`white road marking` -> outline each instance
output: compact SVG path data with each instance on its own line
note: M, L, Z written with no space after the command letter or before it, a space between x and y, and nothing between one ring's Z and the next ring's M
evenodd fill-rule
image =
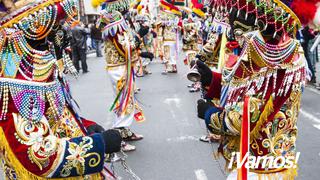
M314 127L320 130L320 124L316 125L313 125Z
M197 141L200 139L195 136L185 135L187 136L183 136L172 138L167 138L166 141L171 142L181 142L190 141L188 140L193 141Z
M171 98L167 98L162 102L168 105L169 107L169 111L173 119L175 119L177 118L177 114L181 114L182 111L183 113L181 106L182 108L181 99L176 97L178 96L177 95L173 95L175 96ZM188 120L188 118L184 117L186 118L179 118L179 123L180 121L181 125L186 126L191 126L191 125Z
M179 106L180 108L180 104L181 100L178 98L166 98L163 102L168 105L170 106L174 106L178 108ZM170 107L169 110L171 114L174 119L176 118L176 112L172 109L174 108Z
M311 87L306 86L306 90L307 89L312 92L317 94L320 95L320 91L315 89Z
M315 116L312 114L308 112L303 109L300 109L300 113L304 116L309 119L315 123L317 124L313 124L314 127L320 130L320 119Z
M204 170L202 169L198 169L194 171L196 176L197 180L208 180L207 176L206 175Z
M165 104L170 105L174 105L178 108L182 107L181 106L181 99L179 98L166 98L164 101Z
M320 119L308 112L301 108L300 111L301 114L311 120L315 122L315 123L319 123L320 125Z

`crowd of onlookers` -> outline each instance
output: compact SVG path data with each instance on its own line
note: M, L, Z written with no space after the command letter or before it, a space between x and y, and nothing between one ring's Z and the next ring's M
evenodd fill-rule
M86 61L86 54L92 52L96 52L96 57L102 57L102 48L103 44L102 38L102 34L101 30L97 28L95 24L90 24L86 25L81 23L71 29L70 34L71 38L70 42L71 52L73 58L74 65L78 72L80 71L80 63L83 73L89 72L88 67ZM308 26L300 31L301 44L303 48L310 72L311 79L309 84L315 87L320 90L320 85L319 52L320 49L318 45L316 48L311 49L314 45L320 33L310 30Z

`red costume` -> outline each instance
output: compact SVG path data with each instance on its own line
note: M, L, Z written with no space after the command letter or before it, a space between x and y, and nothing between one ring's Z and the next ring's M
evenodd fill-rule
M0 22L0 56L1 62L0 85L1 112L0 119L0 147L4 173L8 179L23 179L70 178L70 179L87 178L99 179L109 173L104 173L105 142L101 134L88 135L86 128L96 123L81 118L74 109L68 86L59 72L57 60L45 43L45 39L57 22L62 18L67 17L66 23L70 25L77 22L78 2L71 0L48 0L35 3L28 3L21 9L6 15Z

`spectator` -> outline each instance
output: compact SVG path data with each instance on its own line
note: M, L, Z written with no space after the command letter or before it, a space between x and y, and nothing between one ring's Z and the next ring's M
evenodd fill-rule
M74 65L77 71L79 72L80 70L79 61L81 61L81 66L84 74L85 73L89 72L88 69L86 61L86 54L87 46L86 39L87 34L89 34L85 29L83 24L82 22L80 27L80 25L77 25L71 30L72 34L71 44L73 59Z
M90 27L87 23L86 25L85 23L84 28L87 33L86 38L87 49L86 49L87 51L85 52L89 53L91 50L95 49L94 48L90 34L91 32L91 25Z
M307 25L302 31L303 39L303 43L301 43L301 44L303 48L308 65L310 72L311 70L311 75L312 75L310 83L316 83L315 70L315 68L314 63L313 63L311 58L310 57L310 51L309 53L310 48L309 44L310 40L314 39L315 37L315 36L311 31Z
M97 28L95 25L92 25L91 30L91 40L92 40L94 45L93 47L95 48L96 52L96 56L98 57L102 57L101 48L102 38L102 34L101 29Z

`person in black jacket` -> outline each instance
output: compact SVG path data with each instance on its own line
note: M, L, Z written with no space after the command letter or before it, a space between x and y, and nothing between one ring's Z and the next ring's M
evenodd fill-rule
M101 47L102 39L102 34L101 29L97 28L96 25L92 25L91 30L91 31L90 35L93 42L95 46L96 52L96 56L98 57L102 57Z
M83 72L84 73L90 72L88 70L88 67L86 61L86 52L87 46L86 42L87 38L86 37L88 33L85 29L85 28L79 25L76 25L75 27L71 29L72 35L71 44L73 60L75 67L79 73L80 70L79 61L81 61L81 64Z
M303 38L303 43L301 43L301 47L302 46L304 51L305 57L307 61L309 69L311 72L312 77L310 82L312 83L316 83L315 71L315 67L310 58L310 53L309 51L310 49L308 45L309 45L309 41L315 38L315 35L313 34L308 26L307 26L300 32L302 32Z

